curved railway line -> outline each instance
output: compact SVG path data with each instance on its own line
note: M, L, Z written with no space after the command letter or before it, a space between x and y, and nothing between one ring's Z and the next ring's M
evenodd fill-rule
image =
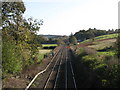
M77 90L77 87L75 79L74 72L72 65L72 60L70 54L70 48L67 48L67 46L62 46L60 50L58 52L53 58L51 61L52 62L48 65L46 70L43 70L44 72L40 74L35 78L37 79L33 81L30 86L26 88L26 90L30 88L41 88L45 90L48 89L53 89L55 90L60 88L64 88L66 89L71 88Z

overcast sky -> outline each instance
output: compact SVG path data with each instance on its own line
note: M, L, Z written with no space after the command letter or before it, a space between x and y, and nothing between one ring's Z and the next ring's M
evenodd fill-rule
M40 29L39 34L47 34L64 35L70 35L72 31L73 34L74 33L80 30L91 28L104 29L104 30L113 29L117 29L118 27L118 1L120 0L31 0L31 2L27 0L22 0L25 1L26 11L24 15L24 17L32 17L35 19L43 19L44 22Z

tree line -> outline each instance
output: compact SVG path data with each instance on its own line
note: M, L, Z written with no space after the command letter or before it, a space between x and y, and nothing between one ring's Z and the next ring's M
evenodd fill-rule
M89 28L88 30L81 30L75 33L74 36L75 36L77 40L82 41L86 40L87 39L92 39L97 36L105 35L109 34L118 33L118 29L115 30L111 29L113 30L108 29L110 30L100 30L95 28L93 29Z

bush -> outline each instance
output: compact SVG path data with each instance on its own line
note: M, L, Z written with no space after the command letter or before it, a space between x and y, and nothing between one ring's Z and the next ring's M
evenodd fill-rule
M120 66L118 62L119 62L118 58L114 56L116 55L115 54L116 52L114 50L98 52L95 54L87 54L85 49L81 48L80 49L80 50L78 54L77 58L79 62L79 63L77 62L78 65L77 69L78 69L77 73L80 69L80 76L79 74L80 78L79 76L80 82L83 78L83 81L87 83L88 82L90 82L86 79L90 77L94 83L96 87L109 88L119 88L120 86L119 87L120 79ZM91 77L96 77L94 78Z
M3 39L3 50L2 54L3 52L2 57L2 61L3 69L3 73L11 73L12 74L17 73L22 70L22 66L21 55L18 47L16 46L14 41L10 41L9 39L9 41L6 39L7 40Z
M101 60L101 62L98 57L94 55L86 55L88 56L84 56L82 59L83 64L87 67L91 69L97 76L97 80L98 78L97 82L99 83L99 87L119 87L120 79L119 75L120 77L120 65L116 64L118 63L112 64L111 63L111 67L109 67L109 63L105 63L105 60Z
M90 67L92 69L97 65L100 63L97 59L98 58L94 58L96 57L92 55L86 55L88 56L84 56L82 59L82 60L86 66Z
M118 88L119 87L120 88L119 84L120 82L120 65L114 65L110 68L112 69L109 69L108 79L110 83L110 86L113 87L117 87Z
M76 52L79 58L80 58L80 59L84 56L88 54L86 53L84 48L78 48L80 49L76 50Z
M98 76L98 78L103 79L104 79L106 75L104 74L106 74L107 64L98 64L100 65L96 65L93 69L96 73Z

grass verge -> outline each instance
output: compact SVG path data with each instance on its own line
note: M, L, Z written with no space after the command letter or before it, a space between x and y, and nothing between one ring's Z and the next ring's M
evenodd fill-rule
M52 50L50 49L45 50L47 49L40 49L38 55L38 62L40 62L51 53Z

